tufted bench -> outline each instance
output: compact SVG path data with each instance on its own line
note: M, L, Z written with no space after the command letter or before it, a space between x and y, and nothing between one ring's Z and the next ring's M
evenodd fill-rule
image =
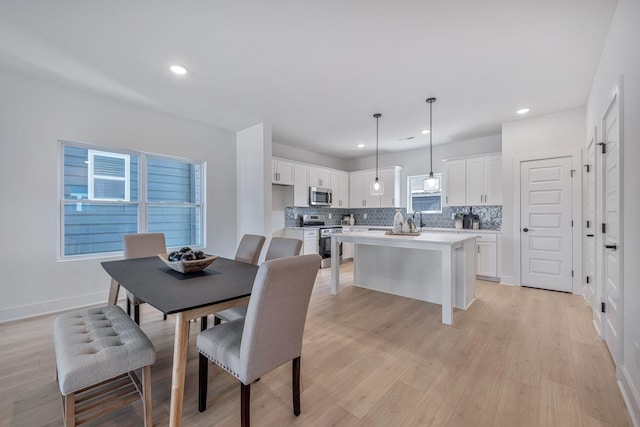
M156 354L153 345L147 336L120 307L112 305L103 307L72 312L61 315L54 319L53 334L59 386L63 397L65 426L76 426L142 398L145 426L151 426L151 402L150 365L155 362ZM142 367L142 385L133 371Z

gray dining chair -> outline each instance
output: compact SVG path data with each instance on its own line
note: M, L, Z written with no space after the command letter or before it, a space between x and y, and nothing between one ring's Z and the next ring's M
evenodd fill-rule
M295 256L299 255L302 247L303 242L298 239L273 237L268 248L265 261L286 257ZM214 314L214 325L218 325L223 321L228 322L246 317L247 305L239 305ZM253 264L257 264L257 261ZM204 327L200 329L204 330Z
M302 240L290 238L277 237L273 237L270 243L265 257L265 261L267 261L279 258L292 256L300 254L303 244Z
M255 265L257 265L262 249L266 239L263 235L244 234L236 251L235 260Z
M165 237L164 233L139 233L137 234L127 234L123 236L124 248L124 259L132 259L154 256L167 252L166 247ZM133 305L134 319L136 324L140 325L140 317L139 306L145 302L127 290L127 314L131 316L131 309ZM163 317L166 321L167 316L163 313Z
M206 408L208 377L208 360L212 361L239 379L241 383L241 426L246 427L250 426L250 384L265 374L292 360L293 411L296 416L300 414L300 362L304 329L310 298L322 257L316 254L282 258L266 261L260 266L255 279L247 312L246 317L219 325L199 333L197 339L197 348L199 352L199 380L198 409L202 413Z

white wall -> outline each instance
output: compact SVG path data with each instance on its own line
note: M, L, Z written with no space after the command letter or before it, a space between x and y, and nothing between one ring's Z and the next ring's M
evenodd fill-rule
M261 123L236 133L236 145L237 155L236 159L237 177L237 231L238 241L247 233L267 236L271 235L272 206L271 201L271 153L272 149L271 128L269 124Z
M519 284L519 234L515 234L514 229L519 223L517 204L519 204L519 182L515 182L517 173L513 170L520 167L520 160L524 158L543 158L549 155L572 155L579 151L585 144L586 139L585 124L585 108L580 108L502 124L502 177L503 205L502 240L503 248L501 282L509 284ZM580 185L574 191L574 199L577 203L581 198ZM574 219L579 224L579 213L574 211ZM576 270L581 266L579 259L573 264ZM573 246L577 251L580 247L580 240ZM581 173L577 173L574 180L580 180ZM580 164L573 164L574 169L580 169ZM579 163L579 158L574 160Z
M442 173L444 169L442 160L475 155L501 152L501 135L490 136L468 140L455 143L433 145L433 173ZM402 199L401 206L406 207L407 202L406 198L407 176L429 174L430 160L428 144L425 148L413 150L383 154L379 155L379 167L394 166L402 166L400 182ZM355 171L375 168L375 156L352 160L348 170Z
M234 255L236 243L236 212L235 147L233 134L185 120L57 86L0 72L0 198L2 205L0 212L0 240L3 254L0 258L0 321L28 316L106 301L110 279L99 264L106 259L56 262L59 229L58 174L58 139L171 155L206 161L207 174L206 195L208 206L206 214L206 251L225 256Z
M272 146L272 154L273 156L296 161L303 163L307 163L345 171L348 171L348 161L327 156L302 149L281 144L273 141Z
M640 2L636 0L619 0L618 5L593 83L587 106L587 116L586 129L592 129L596 124L600 130L601 118L611 90L622 75L624 83L622 88L623 146L623 229L625 238L622 249L623 265L623 291L622 362L618 370L618 377L621 381L636 425L640 425L640 370L634 359L634 343L640 343L640 232L640 223L637 218L640 207L640 168L638 164L640 160L640 82L640 51L637 44L640 39L640 26L637 21L640 16Z

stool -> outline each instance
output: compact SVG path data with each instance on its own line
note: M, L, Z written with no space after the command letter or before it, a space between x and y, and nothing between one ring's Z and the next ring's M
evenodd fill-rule
M152 415L150 365L155 362L156 355L154 347L150 340L138 326L120 307L112 305L103 307L67 313L54 318L53 335L56 358L57 374L60 390L63 396L63 411L65 426L76 426L103 415L141 398L144 412L144 426L152 427ZM142 367L142 385L133 371Z

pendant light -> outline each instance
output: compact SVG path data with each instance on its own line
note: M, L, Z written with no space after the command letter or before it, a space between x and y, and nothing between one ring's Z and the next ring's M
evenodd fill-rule
M440 191L440 179L434 175L433 170L432 138L433 134L432 125L432 106L436 99L435 97L429 97L426 101L429 105L429 137L430 159L430 169L429 176L424 181L424 190L428 192L435 192Z
M375 181L371 183L370 188L370 194L373 196L380 196L384 194L384 183L379 180L378 155L378 147L379 143L378 138L379 137L378 132L378 122L381 115L380 113L377 113L372 116L376 119L376 172Z

